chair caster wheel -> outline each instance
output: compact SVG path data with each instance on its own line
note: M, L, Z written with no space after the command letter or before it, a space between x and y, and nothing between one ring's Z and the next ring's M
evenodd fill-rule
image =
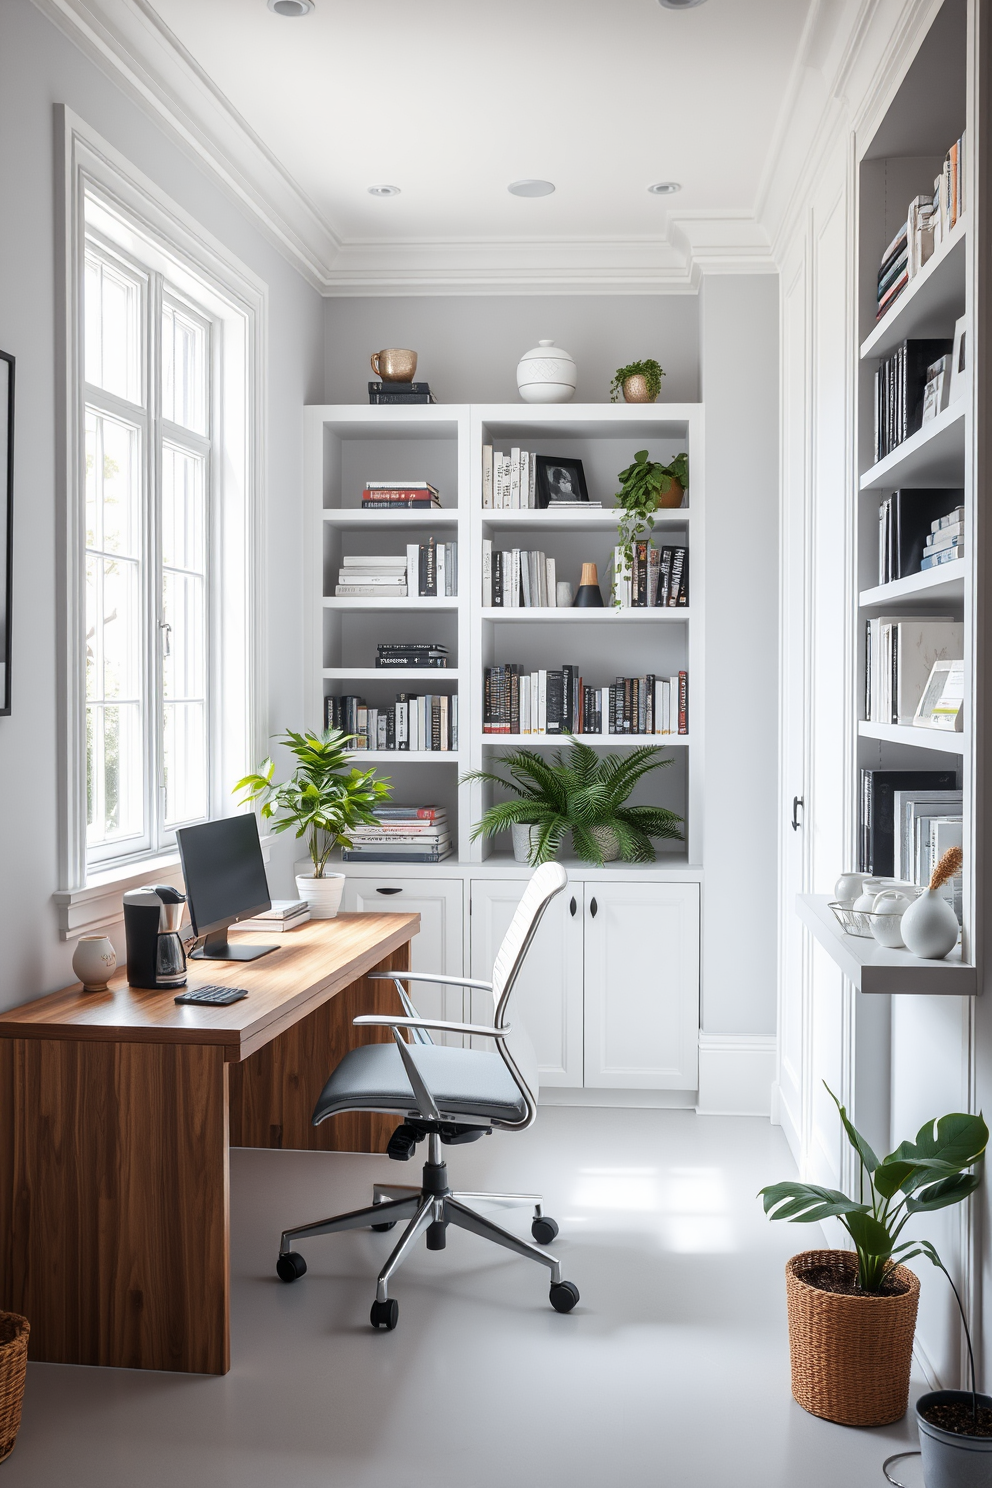
M369 1227L372 1231L382 1233L389 1231L395 1227L396 1221L392 1221L379 1224L373 1224Z
M307 1271L307 1265L303 1256L295 1252L285 1252L278 1257L276 1271L279 1279L286 1283L291 1283L303 1277Z
M545 1216L541 1216L534 1219L531 1226L531 1233L536 1243L543 1246L550 1245L559 1233L559 1227L554 1219Z
M398 1303L391 1298L384 1302L374 1301L370 1313L370 1321L373 1327L377 1329L384 1328L390 1331L396 1328L398 1317Z
M561 1313L566 1313L571 1311L581 1298L578 1289L572 1282L565 1281L551 1286L549 1295L551 1303L555 1310Z

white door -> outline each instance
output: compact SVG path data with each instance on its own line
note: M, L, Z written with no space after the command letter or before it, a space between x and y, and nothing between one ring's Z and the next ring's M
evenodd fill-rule
M541 1085L581 1088L583 1081L582 1033L582 944L583 938L582 885L570 883L549 905L526 958L513 995L510 1021L524 1024L537 1054ZM528 880L473 880L471 887L471 973L474 978L490 980L496 955ZM493 1002L486 992L473 992L473 1021L492 1022Z
M411 941L411 969L450 974L463 973L463 884L461 880L385 878L360 878L347 876L342 904L346 911L369 913L420 913L422 929ZM469 1005L461 987L444 988L425 983L413 983L409 991L417 1008L424 1016L463 1022ZM461 1045L461 1036L433 1034L435 1041Z
M698 1082L699 972L699 891L696 883L585 883L585 1086L593 1088L642 1089L697 1089Z

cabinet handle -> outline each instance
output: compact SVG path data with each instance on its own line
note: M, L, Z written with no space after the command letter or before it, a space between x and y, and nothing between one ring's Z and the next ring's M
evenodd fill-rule
M570 901L569 910L572 917L576 915L577 906L575 897L573 896Z
M590 903L590 912L592 917L595 918L598 910L597 898L593 897Z
M800 829L801 824L798 818L798 813L799 809L804 809L804 797L794 796L791 825L794 832Z
M390 895L402 893L402 889L398 887L378 887L376 892L383 895Z

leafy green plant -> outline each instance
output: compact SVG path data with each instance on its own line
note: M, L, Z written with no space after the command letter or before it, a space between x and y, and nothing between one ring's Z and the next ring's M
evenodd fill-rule
M850 1235L858 1257L858 1286L867 1293L878 1292L890 1267L922 1254L950 1278L934 1247L927 1241L896 1242L912 1216L931 1213L962 1201L979 1186L979 1174L967 1171L983 1157L990 1134L982 1116L955 1112L924 1124L913 1142L904 1142L881 1161L850 1121L845 1108L826 1086L838 1109L844 1130L859 1159L858 1200L816 1185L787 1181L761 1189L765 1213L772 1219L814 1223L835 1215Z
M682 818L663 808L646 805L629 807L625 804L638 781L651 772L673 763L658 747L642 746L622 755L599 756L596 750L572 737L567 758L560 749L549 758L524 748L496 757L494 763L506 768L510 779L488 771L469 771L462 781L477 780L494 784L517 797L491 806L472 829L472 839L493 836L517 823L540 827L529 858L533 866L554 859L569 832L578 859L602 866L605 858L593 830L603 828L614 833L624 862L649 862L656 858L651 838L680 839Z
M666 374L654 358L635 362L619 369L615 372L610 390L611 402L618 402L621 396L623 383L629 377L640 375L644 377L649 396L653 400L658 396L661 386L661 378Z
M391 795L391 784L376 779L374 768L363 772L350 767L350 758L346 745L354 736L332 728L321 733L288 731L277 740L293 754L297 763L289 780L281 784L274 783L275 764L270 757L263 761L258 771L243 777L233 789L247 792L239 805L261 803L261 816L271 818L279 814L271 829L277 834L295 826L297 839L306 836L315 878L323 877L329 856L335 845L350 846L349 830L364 824L375 825L374 806Z
M631 575L633 561L633 545L642 535L652 531L660 497L670 491L674 482L678 482L684 491L688 489L688 455L683 451L667 465L648 459L648 450L636 452L633 462L618 477L622 488L615 494L620 511L618 531L621 572L614 577L614 604L620 605L620 593L617 579Z

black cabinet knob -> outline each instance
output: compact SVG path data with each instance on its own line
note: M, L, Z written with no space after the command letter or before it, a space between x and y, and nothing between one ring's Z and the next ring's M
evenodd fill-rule
M378 887L376 892L383 895L392 895L401 893L402 889L399 887Z
M569 909L571 917L574 917L577 910L576 898L573 896L570 901Z
M598 906L596 898L592 897L590 904L590 912L592 917L595 918L598 911Z

